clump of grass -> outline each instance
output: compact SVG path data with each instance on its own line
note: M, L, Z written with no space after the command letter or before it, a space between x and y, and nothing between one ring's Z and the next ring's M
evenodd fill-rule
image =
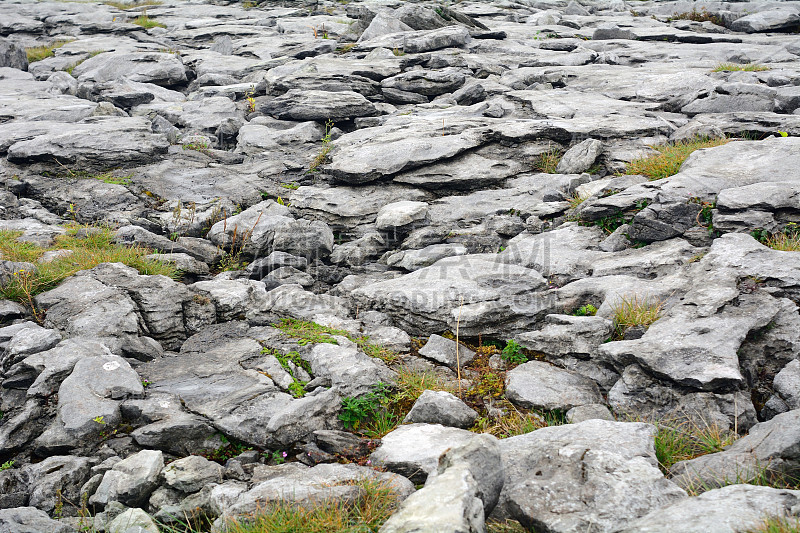
M50 45L44 45L30 48L26 48L26 53L28 62L31 63L39 61L55 55L54 50L63 46L72 41L68 40L59 40Z
M489 533L527 533L530 531L515 520L507 519L506 521L500 522L491 521L486 523Z
M104 0L103 3L110 6L123 10L145 6L157 6L163 4L163 2L156 0L139 0L135 2L129 3L124 2L115 0Z
M278 323L273 325L287 335L298 340L298 344L303 345L322 343L338 344L334 336L342 336L357 344L362 351L369 356L381 359L390 364L395 362L398 358L398 354L382 345L371 343L368 336L354 336L347 331L320 325L313 322L284 318Z
M150 29L156 27L166 28L167 26L162 23L150 18L145 14L138 17L131 21L132 24L138 25L146 29Z
M766 237L764 241L765 245L773 249L783 251L790 251L795 252L800 251L800 234L796 233L779 233L774 235Z
M34 244L17 240L22 232L0 230L0 255L7 261L35 263L47 250L72 250L70 255L58 258L50 262L38 264L33 272L21 271L14 274L4 286L0 287L0 298L28 304L37 319L38 313L33 303L33 296L54 288L67 278L82 270L90 269L102 263L120 262L137 269L141 274L154 275L165 275L174 279L178 279L178 272L173 265L145 258L152 251L141 247L126 247L116 243L113 232L108 228L94 228L83 236L78 237L78 230L87 226L74 225L67 228L67 234L56 237L54 246L47 248L40 247Z
M591 196L589 195L582 195L576 191L571 197L567 198L568 204L569 202L570 209L575 209Z
M399 504L399 497L391 486L378 480L371 480L365 478L351 483L359 488L360 496L356 501L343 503L335 500L325 501L312 506L286 502L270 503L263 511L244 519L238 519L225 524L225 531L232 533L316 533L377 531L382 525L395 511Z
M325 132L321 140L323 145L321 150L310 163L309 166L308 172L313 172L318 170L319 166L326 162L328 160L328 156L332 149L331 140L332 142L332 129L334 124L331 120L327 120L325 126Z
M396 390L392 398L392 402L398 410L407 412L421 395L425 390L444 391L454 393L453 387L448 384L433 371L426 371L414 370L404 366L400 366L395 369L397 373Z
M742 533L800 533L800 518L796 517L778 516L769 516L763 520L761 525L743 530Z
M662 471L668 473L670 467L678 462L695 458L707 454L721 451L738 439L738 435L733 431L721 429L716 424L700 423L687 419L671 419L660 421L651 421L656 427L655 446L656 458Z
M770 67L764 65L752 63L748 64L724 63L719 63L711 72L736 71L741 71L754 72L765 71L770 70Z
M660 154L645 158L633 160L627 167L626 174L632 175L637 174L646 176L651 180L659 180L678 173L682 165L692 152L700 149L721 146L731 141L726 138L715 138L699 137L693 139L662 145L650 146Z
M84 62L88 59L105 52L105 50L97 50L89 52L88 56L78 61L63 69L66 72L71 75L75 68Z
M690 12L676 13L672 16L667 21L680 20L688 20L696 22L705 22L707 21L720 26L724 26L722 19L715 15L708 13L707 8L703 6L699 12L695 7Z
M660 317L663 307L664 302L636 295L630 296L621 296L612 309L612 316L615 334L616 338L621 339L629 328L636 326L643 326L648 327Z
M545 427L561 425L566 424L566 414L559 410L541 412L522 412L507 401L503 401L498 404L508 408L508 414L502 417L493 419L486 417L479 417L474 426L469 430L479 433L488 433L500 439L508 438L529 433Z
M554 174L562 156L561 151L556 147L550 147L547 151L541 154L534 166L534 170L544 173Z
M50 177L80 179L95 179L106 183L126 186L130 184L134 174L121 175L115 175L114 170L100 173L94 173L83 170L71 170L65 167L65 172L61 173L43 172L42 175Z

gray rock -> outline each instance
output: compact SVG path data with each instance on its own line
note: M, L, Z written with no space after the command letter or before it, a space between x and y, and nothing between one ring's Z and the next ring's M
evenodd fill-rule
M113 468L105 473L102 481L94 495L90 497L89 503L94 505L105 506L112 502L117 501L130 506L137 506L146 503L153 490L157 487L159 475L164 466L162 451L144 450L115 464Z
M418 250L402 250L391 255L386 258L387 265L401 268L408 271L415 271L433 264L437 261L446 257L458 256L467 254L467 248L462 244L434 244Z
M800 12L794 7L777 7L776 7L744 16L735 20L730 26L731 30L751 33L780 30L793 27L800 24Z
M107 52L95 56L84 61L73 70L72 74L80 83L93 82L98 83L110 81L125 77L134 82L152 83L158 85L169 86L178 84L187 80L184 66L179 55L155 52L140 52L136 53L118 52Z
M438 391L426 390L416 401L404 419L402 423L427 423L466 429L472 426L479 414L456 397L446 391Z
M586 404L571 408L566 414L566 419L568 423L576 424L588 420L599 419L603 420L614 421L615 419L613 415L609 410L607 406L602 404Z
M28 62L25 49L13 42L4 39L0 39L0 67L9 67L25 71L28 67Z
M594 163L603 150L603 145L602 141L595 139L588 139L572 147L563 155L556 168L556 172L563 174L579 174L589 169Z
M757 528L762 526L767 516L782 516L797 506L800 495L800 491L771 488L771 487L738 484L708 491L696 497L682 500L652 511L619 531L627 533L693 533L697 532L720 533L733 533L751 528Z
M191 455L191 456L176 460L165 467L162 472L166 485L177 490L187 493L192 493L197 492L206 485L212 483L222 483L223 468L218 464L210 461L201 456Z
M388 368L383 361L368 356L359 350L356 344L343 337L335 337L338 344L321 343L314 345L308 357L314 376L324 376L329 379L332 386L339 391L342 396L356 396L370 391L373 386L378 382L389 384L396 380L396 373Z
M572 371L562 369L541 361L529 361L508 372L506 376L506 396L512 402L523 407L547 410L561 410L565 411L580 405L602 403L602 397L596 383L592 380Z
M411 424L400 426L382 438L380 447L370 455L371 465L383 467L388 471L397 473L406 477L415 483L421 483L425 481L430 473L436 470L440 455L452 447L464 444L475 438L476 434L465 430L445 427L437 424Z
M592 35L592 40L606 40L617 39L636 40L637 38L636 34L632 31L620 28L618 26L611 24L595 29Z
M419 354L422 356L453 368L455 368L460 365L462 367L466 365L476 356L475 352L456 342L438 335L431 335L425 345L419 350Z
M376 227L380 230L397 230L410 227L413 225L421 223L427 217L428 205L424 202L400 201L383 206L377 214L376 223Z
M657 467L653 445L654 427L648 424L612 422L603 420L588 420L583 423L549 427L501 441L506 480L495 516L504 516L508 513L528 527L550 531L579 531L591 526L599 531L613 531L651 511L686 497L686 493L664 477Z
M437 50L445 48L451 48L462 47L470 41L469 31L462 27L454 26L410 34L404 37L402 48L405 53L419 53Z
M597 347L605 342L611 335L613 331L613 322L603 317L593 316L547 315L541 330L523 333L517 336L518 343L531 350L543 353L552 358L560 358L569 356L586 359L592 355Z
M33 507L17 507L8 509L0 509L0 528L9 533L35 533L39 532L58 533L72 533L74 530L67 525L52 519L44 512Z
M267 102L260 108L262 112L283 120L318 121L330 120L334 121L377 115L376 107L358 92L333 92L310 90L292 89L284 95Z
M107 525L106 530L109 533L157 533L160 531L154 520L144 511L138 508L132 508L124 511L115 518Z
M95 464L96 460L84 457L62 456L49 457L38 463L28 465L24 468L25 474L30 481L28 485L29 497L28 504L39 509L50 512L54 510L59 501L59 497L71 501L80 501L81 495L80 489L90 476L90 468Z
M784 367L775 377L773 381L773 389L778 396L783 400L789 409L800 409L800 361L794 359Z
M372 258L376 258L386 249L387 245L383 236L377 232L371 232L355 240L339 245L335 245L331 254L330 259L334 264L346 264L352 266L358 266L363 264Z
M432 97L453 92L465 84L466 78L459 68L447 68L440 70L414 70L385 79L380 83L383 88L393 89Z

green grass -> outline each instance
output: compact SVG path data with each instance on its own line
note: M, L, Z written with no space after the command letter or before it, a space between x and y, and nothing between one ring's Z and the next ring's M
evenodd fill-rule
M776 516L769 516L763 520L762 524L758 526L744 530L740 533L800 533L800 518L796 517Z
M110 6L123 10L145 6L155 6L162 5L163 2L156 0L139 0L135 2L131 3L126 3L121 1L111 0L104 0L103 3Z
M59 48L72 41L69 40L57 40L53 44L34 47L26 48L26 53L28 62L31 63L55 56L54 49Z
M738 435L728 430L724 430L713 424L701 424L688 420L674 420L651 421L657 428L655 439L656 458L661 468L666 474L670 467L678 462L695 458L707 454L721 451L738 439Z
M284 318L274 326L290 337L297 339L301 346L320 343L338 344L334 336L342 336L357 344L362 351L369 356L381 359L388 363L393 363L398 359L398 355L394 352L383 346L369 342L369 336L355 336L344 330L327 327L312 322L288 318Z
M88 171L80 170L75 171L65 168L65 172L60 172L56 173L50 172L43 172L42 175L49 177L68 179L95 179L107 183L127 186L130 185L133 174L121 175L115 175L113 170L100 173L93 173Z
M486 523L489 533L529 533L529 530L516 521L514 520L508 519L503 522L490 521Z
M630 328L636 326L643 326L648 327L660 317L663 307L663 302L636 295L630 296L621 296L612 309L612 318L614 326L615 337L620 339L624 337L625 331Z
M776 250L797 252L800 251L800 234L796 233L780 233L766 237L764 240L764 244L769 247Z
M72 250L73 254L45 263L37 264L35 272L19 272L13 275L8 283L0 289L0 298L16 301L32 306L32 296L56 287L68 277L82 270L90 269L101 263L112 262L121 262L136 269L142 274L154 275L159 274L174 278L178 277L178 271L170 264L144 258L152 251L139 247L125 247L115 243L113 231L108 228L97 228L83 239L77 236L78 230L84 226L68 226L67 234L56 237L54 247L44 248L31 243L17 241L22 232L0 231L0 253L6 261L35 262L48 250Z
M88 56L78 61L63 69L66 72L71 75L75 68L84 62L88 59L105 52L105 50L97 50L89 52Z
M695 138L690 140L676 142L670 144L650 146L660 154L645 158L633 160L627 165L626 174L633 175L643 175L652 180L659 180L678 173L682 165L691 153L699 149L721 146L728 143L730 139Z
M591 196L589 195L582 195L575 191L572 196L567 199L569 203L570 209L575 209Z
M130 22L140 26L146 29L150 29L156 27L166 28L167 26L164 24L148 17L147 15L141 15Z
M282 502L270 504L253 517L225 523L225 530L229 533L357 533L376 532L395 511L399 504L398 495L389 485L376 480L363 479L351 484L359 488L360 496L354 503L343 503L335 501L327 501L311 506L303 506L289 502Z
M544 173L554 174L562 156L561 150L557 147L552 147L540 155L538 160L534 165L534 170Z
M750 72L754 72L765 71L770 70L770 67L763 65L753 63L749 64L723 63L719 63L711 72L745 71Z

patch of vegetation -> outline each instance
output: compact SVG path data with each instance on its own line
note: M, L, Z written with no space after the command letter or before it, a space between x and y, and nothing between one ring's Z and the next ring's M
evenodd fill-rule
M727 63L719 63L711 72L723 72L738 71L757 72L770 70L770 67L764 65L752 63L745 64Z
M405 54L405 52L396 47L392 49L393 56L394 55L398 57L406 55Z
M556 146L554 146L549 148L546 152L542 153L537 161L534 165L534 170L544 173L554 174L562 156L561 150Z
M296 190L299 188L299 184L295 182L283 182L285 183L281 183L278 185L286 189L292 190Z
M535 412L522 412L507 402L503 402L510 412L506 415L496 419L491 419L487 417L481 417L477 419L475 425L469 430L479 433L488 433L500 439L508 438L525 434L547 427L566 424L566 416L564 412L556 410L541 413Z
M162 23L150 18L145 14L143 14L131 21L132 24L138 25L146 29L150 29L156 27L167 28L166 24Z
M31 63L55 56L54 49L59 48L72 41L69 40L59 40L50 45L45 45L34 47L26 48L26 53L28 62Z
M624 224L628 223L632 217L624 215L623 213L617 213L617 214L599 218L597 220L589 222L583 222L582 225L597 226L609 234L613 233L618 228Z
M523 353L522 348L515 340L508 340L501 353L501 358L505 361L512 364L521 364L527 362L528 360L527 356Z
M305 386L308 383L299 379L295 376L295 371L293 367L300 368L309 374L313 373L309 361L304 360L298 352L292 351L284 354L277 350L269 347L264 347L260 353L273 355L278 361L286 372L292 377L293 381L288 387L288 392L296 398L305 397Z
M357 430L367 421L375 418L379 412L385 410L389 401L389 396L391 392L390 388L385 384L378 382L368 393L355 397L347 397L343 398L341 403L342 411L339 415L339 419L343 422L346 428L352 430Z
M304 346L310 344L326 343L331 344L339 344L333 336L342 336L355 343L367 356L378 358L388 363L393 363L398 359L398 355L393 351L383 346L369 342L369 336L355 336L344 330L327 327L312 322L288 318L284 318L278 323L273 325L287 335L298 340L298 344Z
M705 22L707 21L720 26L724 26L722 19L715 15L708 12L706 7L702 7L699 11L695 8L688 12L678 13L673 14L670 18L666 19L669 21L678 20L688 20L696 22Z
M164 275L174 279L179 279L178 271L170 264L145 258L152 250L137 246L127 247L116 243L113 231L106 227L92 227L72 225L67 227L67 234L56 237L54 246L47 248L43 248L31 243L18 241L23 232L0 230L0 253L4 259L8 261L36 263L46 251L63 250L72 250L71 254L57 258L49 262L37 264L34 271L22 270L13 274L10 279L0 290L0 297L29 305L36 319L42 318L33 303L33 297L37 294L53 289L65 279L82 270L88 270L102 263L113 262L120 262L136 269L142 274L153 275ZM87 230L79 233L80 229Z
M396 510L399 504L399 497L391 485L375 480L365 478L351 483L359 489L360 497L351 502L343 503L337 500L324 501L314 505L300 505L290 502L271 503L259 513L240 521L227 522L224 526L224 530L230 533L288 533L377 532L381 526Z
M508 519L502 522L491 521L487 522L488 533L527 533L530 531L515 520Z
M597 308L591 304L587 304L582 306L572 313L573 316L595 316L597 312Z
M767 234L762 230L758 236L754 235L754 237L765 245L773 249L783 251L791 251L793 252L800 251L800 227L795 223L789 223L781 232L774 234ZM756 233L757 230L752 233Z
M632 175L636 174L645 176L652 180L659 180L678 173L682 165L691 153L699 149L721 146L731 141L726 138L718 138L698 137L693 139L681 141L669 144L651 146L654 150L659 151L658 155L631 161L626 168L626 174Z
M649 297L641 297L635 294L631 296L621 296L612 308L612 316L614 328L615 338L622 339L629 328L636 326L641 326L648 327L658 319L661 315L664 302L650 299Z
M10 460L0 464L0 472L3 471L13 468L15 461L11 460Z
M749 528L741 532L743 533L800 533L800 518L796 517L780 516L770 516L765 518L762 524L753 528Z
M105 50L98 50L89 52L88 56L78 61L63 69L66 72L71 75L75 68L90 58L105 52Z
M720 429L717 425L704 423L702 425L690 420L680 419L671 420L651 421L657 428L655 443L656 458L662 471L667 473L674 464L681 461L695 458L707 454L721 451L739 438L733 431Z
M203 153L207 153L210 148L209 144L206 142L190 142L182 144L182 150L192 150L197 151Z
M253 447L235 439L227 437L223 434L219 434L220 441L222 442L222 446L214 450L201 453L199 454L206 458L224 465L227 460L237 456L246 451L249 451L255 449Z
M575 209L592 195L582 195L576 192L566 200L569 202L570 209Z
M156 0L139 0L134 2L128 3L120 1L114 0L105 0L101 3L123 10L145 6L155 6L162 5L163 2Z
M116 171L112 170L101 173L94 173L83 170L71 170L64 167L66 171L57 173L46 171L42 173L43 176L69 179L95 179L107 183L127 186L130 185L133 174L121 175L115 175Z
M325 132L321 140L323 145L320 152L312 161L309 166L308 172L313 172L318 170L318 167L328 161L328 156L332 149L331 143L332 139L331 136L334 123L330 119L326 121L325 128Z

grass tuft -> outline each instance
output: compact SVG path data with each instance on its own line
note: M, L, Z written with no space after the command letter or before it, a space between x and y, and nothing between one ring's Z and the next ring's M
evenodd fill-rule
M673 419L653 422L657 429L655 444L656 458L662 471L667 473L672 465L678 462L695 458L707 454L721 451L735 441L739 437L734 432L721 429L715 424L700 423L690 420L684 420Z
M389 364L396 362L399 356L393 351L383 346L369 342L369 336L355 336L344 330L327 327L312 322L288 318L284 318L274 326L290 337L298 339L298 344L304 346L310 344L322 343L337 344L336 339L332 336L342 336L357 344L364 353L371 357L378 358Z
M796 517L776 516L769 516L763 520L762 524L753 528L748 528L741 533L800 533L800 518Z
M480 416L471 430L478 433L488 433L498 438L503 439L526 434L547 427L566 424L565 413L558 411L545 412L541 414L534 412L521 412L512 405L508 404L510 412L501 418L491 419Z
M134 2L128 3L122 1L112 0L104 0L103 4L122 10L146 6L155 6L162 5L163 2L156 0L139 0Z
M17 240L22 232L0 230L0 255L7 261L30 262L35 263L47 250L71 250L73 254L49 262L37 264L35 272L19 272L13 275L7 284L0 288L0 298L12 300L32 306L32 296L53 289L65 279L82 270L90 269L102 263L120 262L137 269L141 274L154 275L161 274L175 279L179 276L177 270L169 264L144 258L152 251L139 247L126 247L115 243L113 231L108 228L95 228L84 237L78 237L78 230L87 227L74 225L68 228L67 234L56 237L54 246L47 248L40 247L34 244Z
M795 252L800 251L800 233L795 232L791 233L778 233L774 235L766 237L764 240L764 244L770 248L782 251L790 251Z
M630 296L621 296L612 309L612 316L616 338L622 339L627 329L636 326L643 326L648 327L660 317L663 307L664 302L650 299L646 297L640 297L636 295Z
M627 166L626 173L630 175L637 174L646 176L651 180L659 180L678 173L682 165L691 153L699 149L721 146L728 143L731 139L721 138L715 139L704 137L700 137L689 140L681 141L671 144L651 146L660 153L654 156L634 160Z
M377 531L396 510L400 502L396 491L386 483L365 478L351 483L359 489L360 497L354 502L343 503L333 500L325 501L312 505L282 501L268 504L265 508L251 517L237 519L226 523L224 529L229 533L327 533L335 532L350 533ZM178 533L177 529L169 533Z
M590 197L592 195L581 195L576 190L571 197L567 198L567 200L569 203L570 209L575 209Z
M138 25L146 29L150 29L156 27L166 28L167 26L164 24L148 17L147 15L141 15L130 22L134 24Z
M59 40L50 45L46 45L28 48L26 48L26 53L28 62L31 63L39 61L55 55L54 50L63 46L72 41L68 40Z
M751 72L765 71L770 70L770 67L764 65L752 63L750 64L722 63L719 63L712 71L713 72L744 71Z
M554 174L562 156L561 150L557 147L552 147L540 155L538 160L534 165L534 170L544 173Z

